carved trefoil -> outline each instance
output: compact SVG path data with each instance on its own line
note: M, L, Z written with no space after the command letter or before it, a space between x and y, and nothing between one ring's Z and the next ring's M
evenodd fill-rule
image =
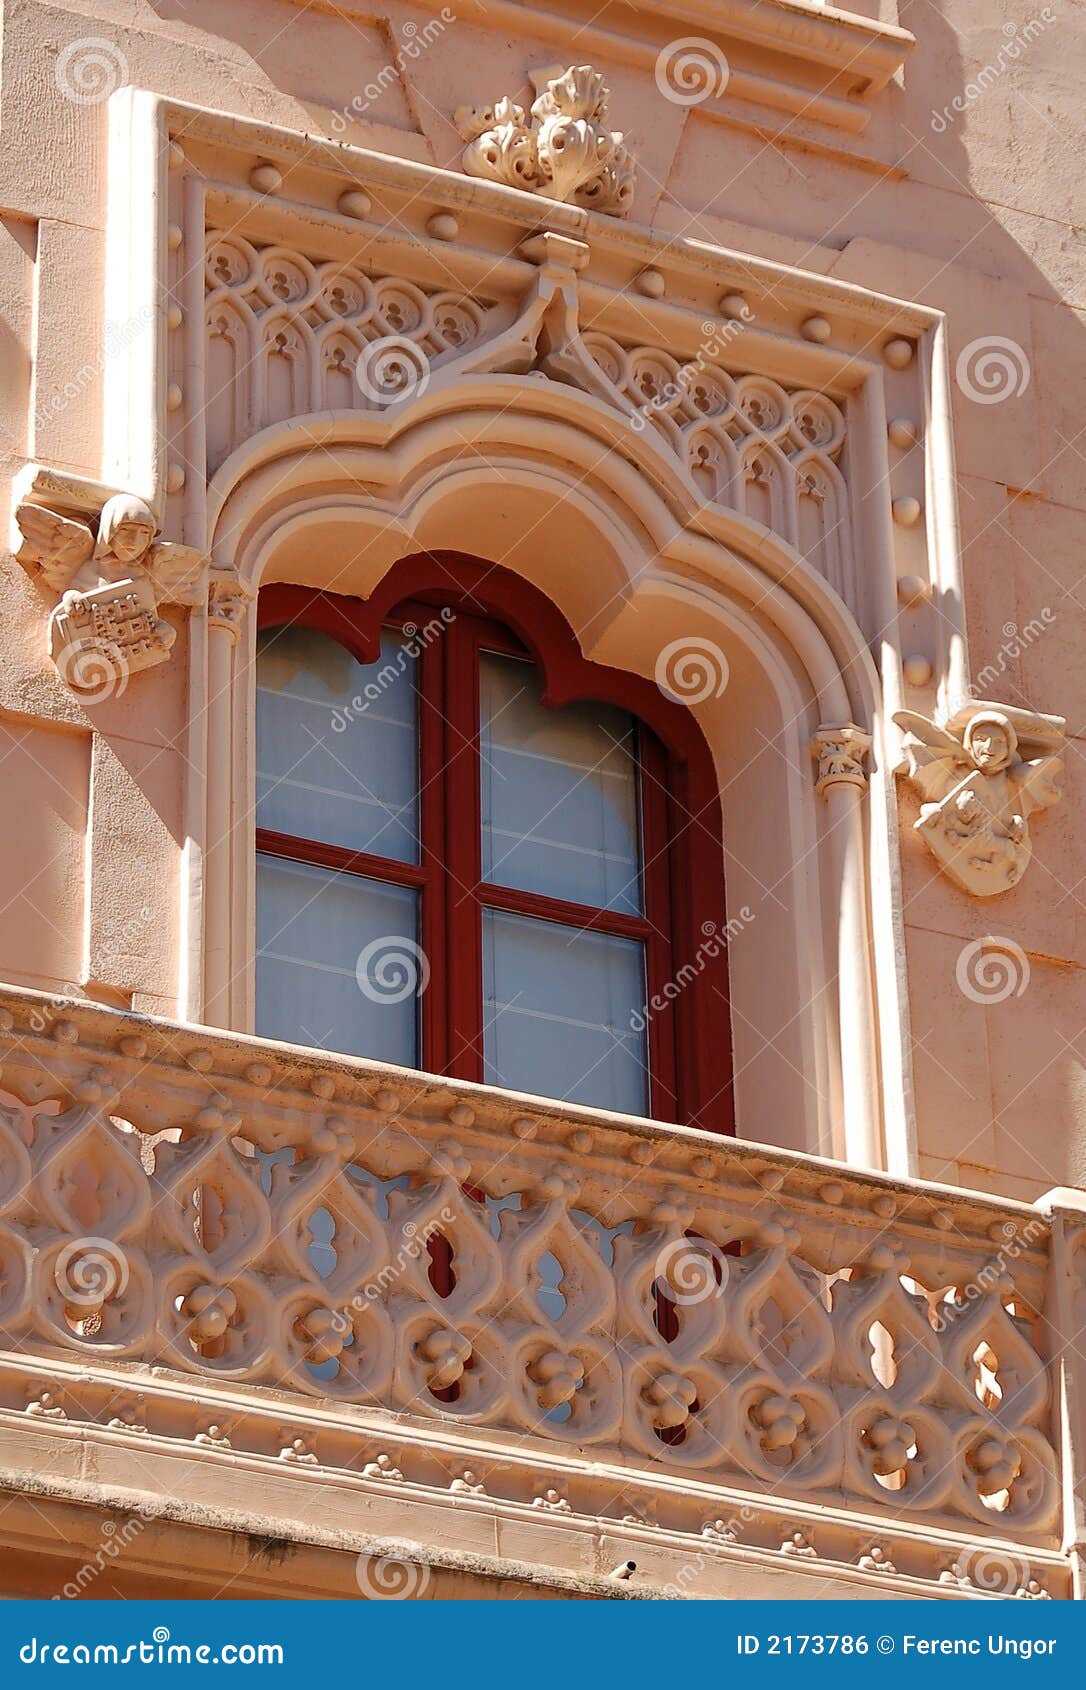
M460 160L466 173L566 203L623 217L628 212L635 186L635 165L620 133L608 129L606 121L609 92L601 74L582 64L547 82L528 112L508 98L500 99L493 108L459 108L453 120L468 144Z
M1056 752L1064 740L1064 719L988 703L973 703L958 711L943 727L911 711L900 711L893 719L905 732L906 778L922 799L920 817L914 825L947 876L964 891L979 897L996 895L1012 889L1021 879L1033 854L1028 824L1030 817L1059 800L1062 763Z

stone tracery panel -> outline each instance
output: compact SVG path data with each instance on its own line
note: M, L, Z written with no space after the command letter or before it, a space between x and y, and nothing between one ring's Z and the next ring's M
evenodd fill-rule
M825 395L802 389L789 390L764 376L732 376L720 365L701 358L684 361L659 348L625 343L591 331L581 338L593 360L636 410L642 427L651 426L680 455L703 497L759 521L794 544L847 602L856 603L846 484L839 465L846 434L846 419L840 407Z
M422 387L435 360L470 346L481 337L493 305L453 290L426 289L401 278L371 275L351 263L315 261L280 246L257 246L239 236L209 232L205 283L208 413L208 466L211 473L250 434L291 417L329 409L375 410Z
M391 403L423 392L433 368L490 339L510 321L509 307L452 290L430 290L399 276L372 276L355 264L316 261L279 245L257 246L238 235L208 234L205 293L207 346L208 466L211 473L251 433L294 416L331 409L379 413ZM578 336L582 351L623 398L635 429L649 429L677 455L702 498L748 516L795 544L847 602L857 602L847 489L840 465L846 430L845 413L828 396L751 374L734 375L704 356L685 360L660 347L631 344L593 330Z

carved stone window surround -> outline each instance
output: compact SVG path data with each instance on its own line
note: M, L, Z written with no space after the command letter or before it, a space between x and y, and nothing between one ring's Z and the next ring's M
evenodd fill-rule
M187 281L182 323L165 348L172 369L193 334L198 298L189 255L194 245L197 198L209 227L226 227L245 240L304 251L314 263L352 260L379 228L379 271L430 289L478 290L509 315L531 287L535 271L501 227L508 224L528 235L541 225L586 241L589 255L577 281L581 330L632 345L659 346L676 360L706 358L706 326L727 331L720 299L745 294L753 316L738 341L707 361L792 387L813 389L846 406L861 432L848 452L863 480L880 473L880 463L860 464L860 456L884 457L885 402L879 391L888 379L906 390L893 403L920 418L927 407L929 344L939 333L939 314L854 287L688 240L680 240L511 190L355 149L306 141L304 152L289 133L151 100L151 125L183 132L191 164L168 175L170 215L184 225L184 247L170 263ZM880 534L871 533L871 516L858 522L853 498L854 546L865 562L858 588L869 602L852 608L870 630L896 625L892 581L879 581L880 561L897 537L882 513ZM183 402L175 413L167 410L168 382L158 395L162 430L176 434L186 462L202 457L202 427L187 418L197 399L180 384ZM170 496L168 513L187 508L186 539L199 545L203 526L198 475L190 475L183 492ZM116 469L118 485L163 484L169 464L148 461L148 441L142 457ZM255 192L247 185L254 157L274 158L285 184L274 197ZM349 182L346 165L372 202L371 215L363 221L341 215L336 203ZM900 375L886 370L879 352L895 338L919 346L910 369ZM435 212L460 213L456 238L433 238L426 227ZM293 199L291 168L302 152L312 193ZM663 280L663 298L649 298L637 290L638 277L654 270ZM824 343L805 338L802 326L816 316L826 317L832 332ZM953 634L934 658L937 686L955 655ZM237 175L226 181L221 167L233 154ZM903 703L898 679L891 705Z
M230 818L246 814L252 782L248 667L252 635L243 600L254 592L283 522L313 522L339 502L355 523L360 501L389 512L406 494L404 450L422 421L475 411L488 429L519 415L558 452L607 463L604 504L623 486L627 514L643 523L648 583L662 568L660 533L682 537L657 587L674 604L725 607L724 578L803 652L784 687L806 674L789 707L789 767L803 783L802 828L792 860L826 850L829 882L872 902L843 924L828 911L829 931L862 936L836 973L847 1042L848 1145L859 1161L910 1166L908 1043L903 1006L875 1017L873 972L897 1002L896 803L891 777L899 745L885 719L905 704L948 715L966 695L966 634L944 615L927 619L931 684L905 692L897 610L897 572L915 577L951 616L962 601L955 536L943 321L940 314L856 287L431 168L126 90L112 96L107 271L112 311L127 320L152 315L155 334L123 348L107 368L106 480L163 511L165 537L210 554L216 581L235 573L243 597L232 620L194 618L189 648L193 746L184 903L181 997L194 1018L248 1025L245 955L252 908L246 841ZM476 295L488 321L473 345L438 357L425 394L366 413L323 408L311 385L298 390L297 415L247 438L208 486L203 344L205 231L225 226L254 248L301 253L313 265L343 262L428 292ZM824 570L849 607L794 550L787 510L768 501L764 521L710 498L654 421L639 428L637 410L589 354L594 335L618 346L721 372L735 389L748 378L826 397L848 428L834 467L843 480L854 564L851 575ZM877 730L869 793L858 801L879 823L824 827L810 777L809 740L821 721ZM906 534L891 515L891 497L907 503L930 486L936 496ZM910 419L909 448L886 438L889 417ZM883 672L875 677L860 629L878 640ZM829 1148L839 1127L821 1123L808 1142ZM896 1026L901 1043L874 1060L874 1045ZM211 722L199 707L214 672L215 715ZM813 932L796 949L820 956L824 940ZM887 856L884 872L871 875L870 851ZM813 485L815 511L828 489Z
M413 416L475 406L542 416L556 407L607 442L608 475L615 484L631 476L632 510L646 497L680 504L689 545L725 564L724 531L744 558L753 602L774 604L809 645L822 703L797 732L789 763L803 783L809 838L796 842L795 861L803 861L820 829L807 746L820 720L873 725L877 687L856 624L884 630L882 694L890 709L903 702L894 587L896 534L888 503L859 493L887 476L887 414L932 418L909 474L946 452L937 393L944 375L939 314L859 288L464 177L124 89L110 100L111 175L116 191L106 244L110 293L125 318L150 309L158 324L154 348L126 348L106 372L110 413L141 418L138 427L108 429L108 473L117 485L161 497L168 536L210 550L216 571L242 568L246 592L297 484L298 470L286 471L282 430L268 428L240 448L247 479L271 473L278 491L254 527L224 464L208 494L201 471L206 451L201 344L206 285L199 254L208 228L228 228L253 246L299 251L313 263L349 262L426 290L475 292L496 315L494 336L439 365L420 401L376 416L312 411L300 421L306 475L314 478L322 451L331 477L304 502L310 522L321 499L341 499L333 486L350 436L352 503L388 498L383 479L400 459L386 451L364 470L371 443L410 432ZM624 347L659 347L680 364L702 359L707 331L736 322L737 296L752 315L735 341L724 335L718 365L735 382L747 376L826 396L845 416L848 433L840 460L855 557L851 616L808 566L782 554L770 504L765 522L729 518L643 429L631 426L631 407L595 374L576 333L604 336ZM246 840L209 827L208 817L245 813L251 781L247 677L251 631L244 625L215 695L233 702L228 719L205 727L209 745L233 744L230 768L196 748L192 767L206 770L206 792L190 794L193 836L187 854L197 895L185 908L184 1000L195 1017L248 1025L244 967ZM871 1101L858 1107L852 1152L863 1162L882 1158L874 1146L885 1132L896 1166L909 1165L908 1085L891 1077L908 1058L905 1038L898 1052L850 1063L847 1092L883 1093L887 1122L871 1130ZM503 333L526 336L534 357L574 358L576 381L484 370ZM892 994L897 992L891 871L874 880L867 930ZM926 545L944 604L960 604L951 515L942 505L928 515ZM965 671L964 636L940 619L932 629L934 685L952 695ZM839 988L868 1043L875 1038L871 990L852 977L869 964L853 954ZM209 662L226 661L198 631L191 648L192 683L202 697ZM694 552L670 564L674 592L703 591ZM871 804L889 810L895 803L880 756L871 785ZM812 936L803 946L820 955L824 941ZM830 1145L822 1125L808 1143ZM844 857L830 871L831 881L846 873ZM188 465L183 487L170 465ZM872 837L892 838L893 819Z

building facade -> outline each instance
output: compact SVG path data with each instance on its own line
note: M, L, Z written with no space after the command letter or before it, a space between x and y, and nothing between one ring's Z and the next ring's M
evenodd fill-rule
M1080 556L1086 501L1074 390L1086 360L1075 146L1084 30L1073 8L758 0L327 5L278 0L68 8L25 0L4 7L1 93L4 555L0 722L7 813L0 940L0 1419L5 1590L60 1596L1067 1598L1082 1593L1086 1280Z

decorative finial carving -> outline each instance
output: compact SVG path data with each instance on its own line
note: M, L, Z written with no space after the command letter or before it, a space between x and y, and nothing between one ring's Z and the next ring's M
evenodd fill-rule
M226 1428L217 1423L212 1423L197 1431L193 1441L198 1445L224 1449L233 1448Z
M40 1394L35 1397L31 1392L38 1387L31 1387L30 1397L25 1410L26 1414L33 1417L65 1421L68 1417L66 1411L53 1394L46 1390L40 1390Z
M533 1498L531 1507L550 1512L568 1513L572 1511L569 1501L555 1487L549 1487Z
M129 675L167 660L177 632L160 614L162 605L194 603L207 560L193 548L157 540L158 524L148 504L137 498L119 493L106 501L99 517L97 540L85 520L63 515L38 502L24 501L14 511L21 539L16 552L17 561L62 597L49 618L48 650L63 679L74 691L100 699L124 691Z
M861 1570L888 1575L896 1575L898 1570L890 1555L880 1545L874 1544L864 1553L860 1555L857 1563Z
M288 1464L314 1466L319 1465L318 1457L307 1445L304 1439L297 1436L289 1437L289 1431L285 1430L280 1435L289 1439L280 1449L277 1459Z
M395 1464L391 1456L384 1452L380 1452L375 1459L366 1463L361 1470L361 1476L366 1479L397 1483L404 1481L404 1474Z
M485 1486L471 1469L464 1469L459 1475L451 1479L449 1489L452 1493L461 1494L486 1495Z
M899 712L893 719L906 733L907 779L921 797L921 812L915 827L948 877L963 890L977 897L997 895L1018 884L1033 854L1027 823L1031 815L1053 805L1059 799L1062 762L1054 753L1063 740L1064 720L988 704L973 704L960 711L943 727L911 711Z
M453 119L459 132L468 142L460 161L468 174L538 194L554 200L620 216L626 215L634 193L635 164L620 134L605 126L609 93L602 76L590 66L573 66L547 82L528 113L507 97L491 108L460 108Z
M812 740L811 749L818 762L816 789L819 796L825 797L832 788L843 785L863 789L867 782L865 763L871 744L871 736L854 724L822 725Z

